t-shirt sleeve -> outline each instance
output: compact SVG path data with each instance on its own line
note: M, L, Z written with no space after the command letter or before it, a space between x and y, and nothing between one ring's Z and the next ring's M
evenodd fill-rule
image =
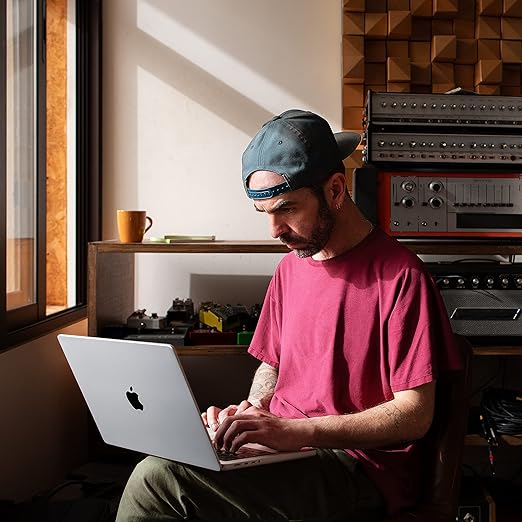
M275 274L269 285L264 301L256 328L248 350L251 355L275 368L279 368L280 352L281 326L281 307L276 294L276 281L277 277Z
M455 346L455 338L439 291L430 275L420 269L410 269L405 271L401 279L401 283L397 289L397 300L389 319L388 332L388 357L391 389L395 392L410 389L435 380L440 371L462 368L462 362Z

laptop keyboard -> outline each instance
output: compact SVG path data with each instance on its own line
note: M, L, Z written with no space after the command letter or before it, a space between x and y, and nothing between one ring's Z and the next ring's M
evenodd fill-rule
M265 455L271 455L272 453L268 451L252 448L246 448L242 447L235 453L230 453L222 450L218 450L217 453L220 460L224 461L228 461L245 458L253 458Z

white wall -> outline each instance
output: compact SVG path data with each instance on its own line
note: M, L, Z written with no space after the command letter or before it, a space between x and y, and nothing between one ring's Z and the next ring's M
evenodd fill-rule
M342 0L190 0L111 0L104 3L103 138L103 239L116 238L115 211L119 208L146 209L155 222L149 235L161 235L167 233L215 234L218 239L269 239L267 221L254 211L242 188L240 173L242 152L259 127L273 115L290 108L314 110L329 120L334 131L340 130L342 113L341 38ZM270 275L280 256L259 255L171 256L144 255L139 257L136 306L163 314L175 297L186 298L197 292L202 273L206 282L215 278L215 293L205 296L219 301L228 298L220 292L229 290L233 294L228 300L247 304L260 301L265 289L246 289L243 278L229 277L238 274Z

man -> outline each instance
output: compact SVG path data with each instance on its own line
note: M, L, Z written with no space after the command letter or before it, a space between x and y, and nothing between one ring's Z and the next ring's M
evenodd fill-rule
M418 258L365 219L347 193L342 160L354 151L360 138L352 133L333 134L326 120L311 112L290 109L263 125L243 154L243 184L257 211L268 216L272 237L281 239L293 252L284 257L271 280L249 352L261 361L247 400L226 408L210 407L202 417L215 434L215 446L233 452L248 442L257 442L283 451L311 446L319 449L317 456L296 461L229 472L213 472L150 457L136 467L121 500L117 521L196 519L220 520L241 519L274 520L376 520L415 503L420 481L421 440L432 422L437 372L459 367L448 317L437 290Z

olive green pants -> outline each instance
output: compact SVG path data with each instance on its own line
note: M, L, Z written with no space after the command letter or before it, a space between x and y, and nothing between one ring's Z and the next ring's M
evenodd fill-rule
M359 522L378 521L384 514L384 501L357 461L341 450L320 450L316 456L299 460L222 472L212 471L155 457L147 457L136 466L128 481L120 502L116 522L170 521L175 520L251 520L274 521L285 520L304 521L351 520Z

